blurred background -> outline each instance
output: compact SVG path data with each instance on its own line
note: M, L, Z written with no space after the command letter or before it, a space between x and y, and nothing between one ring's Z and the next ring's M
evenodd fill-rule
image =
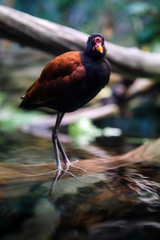
M65 116L61 124L59 137L71 162L78 159L80 168L70 167L69 172L63 174L56 185L54 181L55 158L51 138L51 130L54 126L55 116L51 112L43 111L24 111L18 108L25 91L39 76L44 66L56 56L26 46L22 46L6 39L0 39L0 192L0 239L5 240L26 240L30 239L57 240L95 240L99 239L120 240L134 239L139 240L159 240L160 232L160 157L159 139L136 149L136 147L160 136L160 123L159 119L160 105L160 79L125 76L112 72L110 83L99 95L83 108ZM0 4L32 15L41 18L73 28L88 34L95 32L101 32L108 42L127 47L135 47L150 52L160 53L160 0L23 0L0 0ZM79 182L73 175L79 176ZM124 156L118 155L127 152Z
M22 0L0 0L0 4L25 12L34 16L46 19L78 30L89 34L93 32L101 32L107 41L120 45L128 47L137 47L143 50L158 53L160 52L160 27L160 0L101 0L97 1L87 0ZM159 90L159 83L153 79L139 78L135 79L132 77L127 78L118 74L112 73L110 84L90 103L90 105L99 104L96 106L107 106L115 104L118 109L113 115L104 117L96 121L91 121L85 117L69 124L69 128L65 127L62 132L69 134L72 139L77 143L83 143L98 142L103 149L108 145L108 140L113 139L112 144L115 145L121 143L120 139L125 143L122 148L122 152L129 150L124 147L126 143L136 144L140 144L150 139L159 137L160 131L160 125L158 119L158 113L160 105ZM0 103L1 107L0 122L0 128L1 134L0 139L1 143L6 143L7 139L6 134L13 132L18 129L24 130L25 126L34 123L48 114L40 112L34 112L30 113L22 111L18 108L20 101L20 97L30 85L34 81L37 79L42 69L54 56L28 47L24 47L14 42L4 39L0 39ZM90 129L85 133L87 123ZM89 131L92 136L87 136ZM45 127L48 128L47 121ZM30 130L31 135L34 130Z

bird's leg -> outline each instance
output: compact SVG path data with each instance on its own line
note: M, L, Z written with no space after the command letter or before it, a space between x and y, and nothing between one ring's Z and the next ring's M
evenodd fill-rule
M60 141L59 142L59 138L57 138L58 147L62 155L64 163L65 163L66 167L69 167L70 166L70 162L66 154Z
M64 115L64 113L58 113L55 126L52 132L52 140L55 152L57 165L57 169L60 171L62 170L60 158L59 156L58 145L59 140L58 139L58 129L62 119Z
M59 158L59 153L58 149L59 149L62 155L64 163L65 163L66 167L69 167L70 163L70 162L66 154L60 141L59 142L58 133L58 129L62 120L63 117L65 113L58 113L56 121L55 128L53 130L52 135L52 139L55 151L56 156L57 166L58 169L62 169L61 167L60 156Z
M65 113L59 113L57 117L57 119L56 123L58 127L57 128L56 136L57 140L57 144L60 151L62 155L64 163L66 167L69 167L70 163L70 162L66 154L60 141L58 137L58 128L60 124ZM55 127L56 129L56 124Z
M67 172L71 175L75 177L75 178L77 177L73 174L68 172L68 170L70 166L71 165L74 163L71 164L66 154L60 141L59 142L58 133L58 129L62 120L63 117L65 113L58 113L55 126L52 132L52 139L54 147L56 157L57 167L57 171L59 172L59 176L61 171L64 171L65 174ZM66 169L64 170L62 168L59 154L59 150L61 152L65 166L66 166ZM74 167L80 170L81 170L85 171L84 170L78 167Z

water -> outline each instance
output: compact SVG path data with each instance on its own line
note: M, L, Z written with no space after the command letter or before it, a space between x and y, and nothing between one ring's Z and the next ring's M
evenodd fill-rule
M69 170L70 173L62 173L61 177L55 184L55 179L56 173L48 174L43 174L55 169L55 165L52 158L53 152L50 140L35 137L18 133L18 135L10 136L9 141L2 144L0 170L0 232L2 240L26 240L30 239L57 240L101 240L105 239L110 240L125 240L131 239L142 240L159 239L160 233L160 167L159 162L160 156L159 152L152 154L152 145L150 145L150 153L145 154L145 150L140 149L137 153L140 158L145 158L136 162L135 157L135 153L130 155L127 159L128 163L122 164L119 158L115 159L99 159L81 160L73 165ZM158 150L159 141L153 144ZM146 161L146 155L150 157ZM72 176L73 173L78 179ZM143 152L142 156L139 152Z

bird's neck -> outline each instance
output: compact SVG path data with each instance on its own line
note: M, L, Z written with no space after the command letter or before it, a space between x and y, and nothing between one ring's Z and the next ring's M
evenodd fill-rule
M95 62L93 63L99 62L104 60L104 56L102 55L94 55L88 54L88 53L84 51L85 52L83 52L80 54L83 62L83 59L85 59L85 62L88 63L90 62L91 63Z

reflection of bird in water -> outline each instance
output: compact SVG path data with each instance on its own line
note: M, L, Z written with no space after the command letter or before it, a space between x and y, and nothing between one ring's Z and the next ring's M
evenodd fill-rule
M22 99L23 99L19 107L25 109L32 109L40 107L47 107L53 109L57 111L57 117L55 126L52 132L52 139L54 147L56 157L57 167L57 172L62 170L59 154L59 150L63 158L64 163L66 167L70 165L70 162L59 140L58 135L58 129L65 113L74 111L84 105L97 95L102 88L108 83L110 75L110 65L105 57L106 51L104 44L104 39L102 35L94 33L89 37L84 52L74 51L65 53L57 57L46 65L41 74L38 80L33 83L26 92Z

